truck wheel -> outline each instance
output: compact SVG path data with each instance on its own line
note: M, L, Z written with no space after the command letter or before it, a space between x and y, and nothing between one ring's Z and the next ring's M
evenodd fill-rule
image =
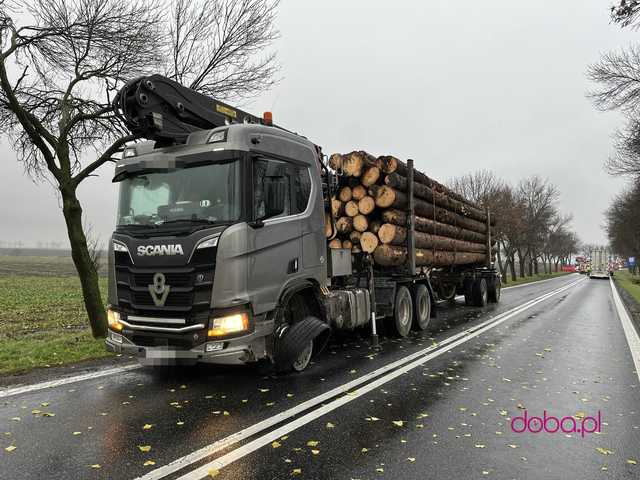
M440 297L444 300L451 301L455 301L456 291L456 284L440 284L438 291Z
M501 280L499 277L495 277L488 288L488 300L493 303L497 303L500 301L501 291Z
M314 316L307 316L306 318L290 326L282 328L281 333L276 340L277 344L275 358L274 357L276 369L279 373L284 373L292 371L300 372L307 368L312 357L323 349L327 342L331 331L329 326Z
M431 305L431 301L428 288L423 284L417 284L414 289L413 294L413 307L414 327L418 330L427 330L430 321Z
M313 341L311 340L306 347L299 355L294 361L292 365L292 369L297 372L300 372L306 369L310 363L312 357L313 349Z
M409 289L405 286L400 286L397 288L394 305L393 324L394 333L400 337L406 337L410 331L413 317L412 299Z
M472 292L472 296L473 302L475 306L482 307L486 306L488 299L487 283L485 278L480 278L473 281Z

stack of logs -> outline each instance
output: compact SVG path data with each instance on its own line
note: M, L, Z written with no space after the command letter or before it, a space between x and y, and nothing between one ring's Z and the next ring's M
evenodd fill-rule
M365 252L372 253L376 264L387 267L403 266L408 258L406 249L408 197L407 165L393 156L381 156L377 158L362 151L356 151L346 154L332 154L328 164L339 176L338 192L331 198L331 213L326 213L325 230L331 248L348 248L354 253ZM487 242L487 216L485 211L448 188L414 169L414 214L416 266L439 266L481 263L486 262Z

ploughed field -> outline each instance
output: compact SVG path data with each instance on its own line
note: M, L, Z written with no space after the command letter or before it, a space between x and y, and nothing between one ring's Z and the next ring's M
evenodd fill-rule
M15 373L36 367L48 367L81 360L109 355L105 350L103 341L92 338L82 300L80 284L70 257L0 256L0 332L0 376ZM101 291L106 297L106 279L101 277Z

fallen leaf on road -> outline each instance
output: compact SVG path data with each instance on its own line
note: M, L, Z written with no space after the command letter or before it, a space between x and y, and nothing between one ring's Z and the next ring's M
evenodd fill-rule
M50 404L47 402L42 402L41 405L43 407L48 407Z
M475 444L475 448L485 448L485 445L483 444Z
M100 469L101 467L101 465L99 464L94 464L90 465L90 468L95 469Z
M267 388L259 388L259 390L261 393L265 393L269 392L269 389Z
M317 455L321 452L320 451L316 449L312 449L311 452L313 455Z
M179 421L175 424L179 426L185 425L184 424L184 422L183 421Z
M314 440L309 440L306 445L310 447L316 447L319 443L318 441Z
M10 419L13 421L18 422L22 421L21 420L21 418L19 417L14 417Z
M139 445L138 447L141 452L145 453L150 451L151 450L151 446L141 446Z
M408 461L413 463L413 461L414 463L416 459L413 457L408 457L407 459Z
M518 448L518 446L514 444L508 444L508 448L509 447L513 449Z
M331 429L335 427L335 425L333 423L329 422L327 422L326 427L327 429Z
M392 422L393 424L399 427L402 427L404 425L404 421L400 420L397 420Z
M368 448L363 447L361 450L361 453L365 453L368 452Z
M220 473L218 469L210 469L208 472L208 476L212 478L216 477Z
M380 467L378 468L376 468L376 472L380 473L384 473L384 469Z
M301 474L302 472L301 468L294 468L291 473L292 476L296 476Z
M603 455L610 455L614 453L615 452L607 448L597 447L596 450L597 451Z
M224 412L223 410L223 415L226 416L230 416L230 413L229 412L225 410Z
M13 445L11 445L7 447L4 449L8 452L13 452L17 447Z
M281 447L281 443L277 441L273 441L271 444L272 448L276 449L277 448Z
M637 464L637 461L633 459L627 459L627 461L626 461L628 464L635 465Z
M365 420L373 422L381 420L377 417L369 416L370 417L366 417Z
M155 465L156 462L152 460L148 460L143 463L143 466L151 466Z
M148 430L154 427L153 426L152 424L146 424L141 428L144 430Z

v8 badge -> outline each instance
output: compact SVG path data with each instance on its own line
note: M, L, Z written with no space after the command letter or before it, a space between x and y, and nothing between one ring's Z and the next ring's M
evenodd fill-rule
M160 307L164 306L171 287L166 284L165 274L158 272L153 275L153 284L148 285L148 289L153 301L155 305Z

